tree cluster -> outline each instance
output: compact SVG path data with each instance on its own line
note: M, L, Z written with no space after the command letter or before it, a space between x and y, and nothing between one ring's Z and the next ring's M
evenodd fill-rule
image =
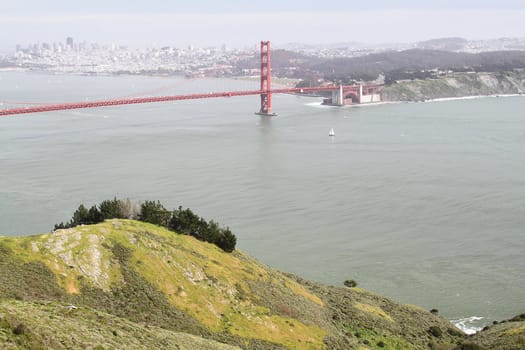
M136 210L133 210L133 204L128 200L122 200L115 198L112 200L103 200L98 206L94 205L88 210L82 203L73 214L72 218L69 222L57 224L55 224L54 230L58 229L69 228L85 224L94 224L102 222L107 219L119 218L120 219L134 219L136 215Z
M236 237L228 227L221 227L218 223L213 220L208 221L197 215L189 208L184 209L180 206L177 210L171 211L167 210L159 201L146 201L140 205L140 209L128 200L122 200L115 198L112 200L104 200L98 206L94 205L88 210L82 203L74 213L72 218L69 222L56 224L54 230L58 229L69 228L84 224L88 225L102 222L107 219L112 219L116 218L125 219L133 219L161 226L178 233L192 236L200 240L215 244L226 252L231 252L235 249L236 243Z

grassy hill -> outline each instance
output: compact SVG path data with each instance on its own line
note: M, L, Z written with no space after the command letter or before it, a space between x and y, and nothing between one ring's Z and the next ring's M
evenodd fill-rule
M274 270L237 251L226 253L216 246L185 235L179 235L157 226L132 220L108 220L99 224L65 229L38 236L0 238L0 347L8 349L81 348L104 349L126 348L219 349L241 348L252 349L454 349L465 340L465 336L446 320L414 306L402 305L360 288L332 287L303 280L299 277Z
M189 334L176 332L153 326L137 323L86 307L80 307L53 302L32 302L12 300L2 300L0 304L0 345L4 350L19 349L70 349L74 348L91 349L162 349L199 350L217 349L232 350L241 348L205 339Z

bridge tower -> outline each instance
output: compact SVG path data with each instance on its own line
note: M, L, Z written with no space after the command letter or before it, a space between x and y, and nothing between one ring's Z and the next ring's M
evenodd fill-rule
M261 106L260 111L255 114L267 116L275 116L276 114L272 112L272 104L271 81L271 71L270 48L270 41L261 41L260 52L260 74Z

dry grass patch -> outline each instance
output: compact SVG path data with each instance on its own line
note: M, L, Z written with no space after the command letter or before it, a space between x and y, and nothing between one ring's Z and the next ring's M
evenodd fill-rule
M359 303L357 303L353 305L358 309L369 314L371 314L391 322L395 322L394 321L391 316L387 314L384 310L379 307L367 304Z

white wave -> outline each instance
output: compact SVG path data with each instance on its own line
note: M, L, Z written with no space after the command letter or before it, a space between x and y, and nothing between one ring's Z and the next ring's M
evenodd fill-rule
M381 102L365 103L361 104L357 103L356 104L344 105L340 106L334 105L326 105L321 102L313 102L305 103L304 105L306 106L310 106L324 108L352 108L369 107L382 105L391 104L395 104L400 103L402 102L392 101L385 101Z
M425 100L425 102L441 102L446 101L465 100L479 99L486 98L492 98L507 97L511 97L522 96L522 94L495 94L493 95L476 95L470 96L456 97L440 98Z
M320 107L323 108L328 108L333 106L325 105L323 105L322 102L311 102L303 104L306 106Z
M465 333L471 335L469 334L474 334L480 331L484 327L480 326L480 321L484 319L485 318L476 316L471 316L473 317L469 317L455 320L451 320L451 321L454 325Z
M357 103L349 105L345 105L342 107L358 108L367 107L371 107L384 105L395 104L403 103L404 102L394 101L383 101L379 102L363 103L362 104L358 103Z

